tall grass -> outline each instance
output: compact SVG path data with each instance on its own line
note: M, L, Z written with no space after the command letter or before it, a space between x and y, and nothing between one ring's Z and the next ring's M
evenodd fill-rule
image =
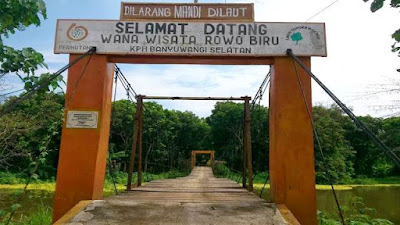
M25 215L21 215L20 217L15 217L10 223L10 225L50 225L52 221L52 216L53 212L52 208L43 204L38 206L37 210L36 210ZM2 224L1 221L0 224Z
M29 201L24 202L18 210L18 214L12 220L11 225L44 225L51 224L52 218L52 201L47 201L47 204L43 203L39 204L36 202L43 197L39 193L51 193L49 198L53 198L51 194L55 192L55 181L42 181L38 180L28 186L28 195L23 198ZM0 194L6 196L14 196L19 193L20 193L24 186L26 179L22 174L2 173L0 171ZM147 182L160 179L169 179L186 176L190 173L189 172L169 171L164 173L158 174L143 173L143 182ZM116 172L114 175L118 192L126 191L127 173L121 172ZM103 190L103 196L106 197L114 195L114 185L111 176L107 173ZM0 225L2 225L3 218L8 218L11 203L4 205L0 205ZM137 173L133 173L133 183L137 182ZM30 203L30 208L23 206ZM38 204L38 206L31 206Z

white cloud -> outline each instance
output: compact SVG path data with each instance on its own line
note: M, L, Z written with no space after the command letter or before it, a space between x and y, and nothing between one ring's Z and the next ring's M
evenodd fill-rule
M53 50L45 50L43 51L39 51L43 54L45 61L45 63L50 64L64 64L68 63L68 55L62 54L55 54L54 55Z
M121 66L121 69L138 94L166 96L194 96L217 97L239 97L247 95L253 95L269 70L269 66L211 66L189 65L134 65L130 66ZM157 101L161 104L170 109L187 110L192 111L198 115L203 117L209 115L215 103L214 101L178 101ZM117 98L126 98L126 93L119 84Z

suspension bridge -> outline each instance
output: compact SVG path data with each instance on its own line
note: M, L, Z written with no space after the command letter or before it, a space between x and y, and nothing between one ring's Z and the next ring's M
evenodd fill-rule
M254 224L301 224L285 203L269 203L252 193L252 162L250 126L251 114L257 108L271 81L271 71L266 75L252 100L249 96L239 97L175 97L138 95L119 67L115 65L113 69L114 103L118 84L122 85L126 92L128 99L138 105L134 119L134 126L132 150L128 173L127 191L119 194L115 186L116 195L102 200L86 200L78 201L57 220L55 224L138 224L203 224L207 223L216 224L242 224L249 220ZM243 125L244 130L243 151L243 169L241 177L241 185L229 179L213 177L211 168L205 167L196 167L195 154L210 154L213 162L215 151L193 151L191 164L192 172L188 177L169 180L152 181L142 187L142 153L143 111L147 109L143 103L144 99L171 100L190 100L194 101L215 100L235 100L244 102ZM85 73L95 52L94 48L78 57L51 77L55 78L63 72L88 57L87 61L82 63L80 76L66 100L66 108L72 103L77 89L85 78ZM329 95L334 96L289 49L287 53L291 60L296 77L295 81L304 105L308 107L309 103L305 96L303 84L299 78L299 70L303 70L326 90ZM379 146L383 143L363 125L339 99L333 98L359 127L363 129ZM23 100L47 85L44 83L39 83L29 92L16 99L1 112L3 114ZM137 184L132 184L132 177L135 160L135 154L138 154L137 160L138 176ZM305 107L311 127L319 145L318 135L312 122L310 109ZM384 144L382 148L395 163L400 162ZM340 213L340 206L330 179L333 193ZM113 173L111 165L109 162L109 173ZM110 108L111 116L114 110ZM44 82L51 82L50 78ZM317 146L321 152L321 147Z
M244 189L234 181L224 178L215 178L210 167L194 167L191 174L189 176L182 178L153 181L148 183L144 186L135 188L128 192L101 200L87 201L81 203L74 208L56 224L133 224L127 221L135 221L134 224L247 224L251 221L251 224L288 224L287 220L294 224L299 224L289 210L282 205L277 205L269 203L250 192Z
M321 23L262 23L254 22L253 4L231 4L217 5L209 4L209 8L227 11L231 8L248 7L249 11L243 11L243 18L238 19L233 16L222 19L208 18L200 12L206 19L194 22L185 18L169 18L173 14L160 18L152 18L147 15L137 18L121 16L121 21L107 20L58 20L54 53L70 55L70 63L51 76L35 85L12 101L0 113L2 117L21 102L46 87L68 69L67 90L65 100L65 121L62 130L54 204L53 223L60 224L294 224L317 225L314 156L314 137L318 150L323 154L318 135L312 118L311 81L315 81L349 117L396 165L400 167L400 158L370 131L311 71L311 56L326 56L325 24ZM192 162L190 175L180 179L152 181L142 186L143 117L145 108L144 99L173 100L230 100L243 101L243 145L241 185L227 179L214 177L209 167L198 167ZM189 64L212 65L270 65L271 68L252 99L248 96L234 97L180 97L139 95L133 88L116 63L141 64ZM136 103L137 109L134 118L134 125L126 191L102 200L104 179L106 169L113 93L114 86L114 100L118 82L125 88L129 100ZM251 147L251 114L264 95L268 87L270 99L269 108L269 166L272 202L267 202L253 194L253 155ZM135 3L135 7L147 7L154 10L171 7L172 5ZM333 185L332 179L328 177L342 223L346 224ZM161 35L167 39L169 43L149 41L149 35ZM138 175L137 184L132 182L136 162ZM178 42L186 37L184 44ZM109 172L113 172L109 163Z

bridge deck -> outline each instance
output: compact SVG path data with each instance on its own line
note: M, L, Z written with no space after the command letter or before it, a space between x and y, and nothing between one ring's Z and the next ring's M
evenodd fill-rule
M230 224L287 224L277 209L274 204L266 202L255 195L242 188L236 183L227 179L215 178L212 173L211 169L207 167L195 167L191 174L187 177L174 179L152 181L141 187L133 189L133 191L110 197L100 201L95 201L89 205L82 211L77 214L68 224L94 224L98 225L105 224Z

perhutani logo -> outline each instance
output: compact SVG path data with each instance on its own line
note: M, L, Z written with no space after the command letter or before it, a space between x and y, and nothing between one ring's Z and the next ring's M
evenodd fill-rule
M304 38L304 37L308 38L308 37L315 38L320 41L321 37L320 33L313 28L309 26L299 26L291 29L286 35L286 40L290 40L294 42L297 46ZM310 33L311 35L307 34Z
M80 41L84 39L88 36L88 31L86 27L82 26L76 26L75 22L74 24L73 22L67 31L67 36L70 40L75 41Z
M303 40L302 34L300 32L296 32L294 33L290 36L292 41L297 43L295 44L298 45L298 42L302 40Z

